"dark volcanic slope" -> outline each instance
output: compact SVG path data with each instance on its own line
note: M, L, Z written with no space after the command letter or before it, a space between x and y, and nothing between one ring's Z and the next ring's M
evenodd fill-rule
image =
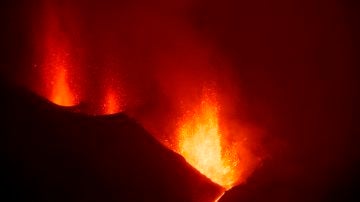
M73 112L69 109L60 108L30 93L17 88L10 88L1 86L1 115L3 119L1 123L1 163L3 171L1 173L2 192L0 201L78 201L210 201L219 193L220 188L201 175L187 164L182 157L163 147L156 140L134 121L122 114L110 117L93 117Z

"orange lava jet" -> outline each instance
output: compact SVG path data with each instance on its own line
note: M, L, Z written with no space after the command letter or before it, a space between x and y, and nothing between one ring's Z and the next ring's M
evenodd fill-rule
M222 145L223 135L219 123L219 115L220 107L216 98L216 94L211 89L205 89L201 98L201 102L190 111L188 111L179 124L178 133L179 138L178 147L179 152L186 160L189 163L214 182L220 185L226 189L230 189L238 180L240 170L235 169L238 163L238 159L230 155L225 155Z
M67 76L66 69L61 69L63 70L59 70L58 74L55 78L53 85L52 92L50 99L52 102L58 105L65 106L72 106L76 104L77 104L77 102L67 82Z
M44 9L44 21L45 19L44 27L45 31L44 40L44 48L43 71L42 75L47 91L47 96L49 100L58 105L63 106L73 106L78 104L77 98L72 85L70 75L71 71L73 67L70 52L70 43L68 38L65 32L61 29L62 25L59 14L55 8L55 5L53 5L49 2L46 2Z
M120 102L118 94L111 88L109 88L106 93L104 102L103 107L103 113L106 114L112 114L120 112L122 109L121 102Z

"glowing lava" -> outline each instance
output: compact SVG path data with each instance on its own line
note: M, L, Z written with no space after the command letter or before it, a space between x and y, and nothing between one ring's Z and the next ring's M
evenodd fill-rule
M185 115L180 122L178 131L179 139L178 149L180 154L194 167L214 182L222 186L226 189L230 189L238 180L238 172L235 168L239 161L235 158L231 158L229 156L225 156L222 147L222 132L219 125L219 112L220 108L216 99L216 95L211 89L205 89L201 98L201 102Z
M225 191L221 193L214 201L214 202L218 202L225 193Z
M115 91L111 88L109 88L106 93L104 102L103 107L103 113L106 114L112 114L120 112L122 107L120 102L119 97Z
M63 70L59 70L58 75L55 77L53 85L52 92L50 99L52 102L58 105L65 106L72 106L76 104L77 104L77 102L67 82L67 76L66 69L61 69Z
M65 106L72 106L78 104L77 98L73 88L70 76L71 71L73 67L70 52L70 43L68 38L65 32L61 29L62 25L59 14L55 8L56 6L47 1L44 8L44 28L45 32L44 39L44 49L43 56L44 54L42 75L44 82L47 96L49 100L58 105Z

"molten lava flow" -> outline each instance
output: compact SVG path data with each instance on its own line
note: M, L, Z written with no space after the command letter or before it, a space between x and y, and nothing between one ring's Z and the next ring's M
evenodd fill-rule
M118 96L115 91L110 88L111 89L108 89L106 94L103 106L103 113L106 114L112 114L120 112L122 107Z
M225 191L221 193L214 201L214 202L218 202L225 193Z
M237 163L237 159L232 159L228 157L225 157L224 152L222 149L222 136L219 124L219 111L220 109L216 99L216 95L211 90L206 89L203 94L201 103L190 112L186 114L184 118L180 121L179 134L179 152L189 163L214 182L222 186L226 189L230 189L238 179L236 173L237 171L233 169Z

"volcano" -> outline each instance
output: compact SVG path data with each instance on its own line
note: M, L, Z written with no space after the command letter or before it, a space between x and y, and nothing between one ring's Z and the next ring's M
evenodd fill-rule
M1 113L7 119L2 122L1 141L2 164L6 168L2 173L2 187L6 187L1 196L2 201L98 201L212 201L221 193L223 188L213 183L190 166L186 162L181 156L167 149L159 143L135 121L123 114L119 114L108 116L89 116L76 113L76 108L66 108L55 105L23 89L14 87L10 88L2 86L1 93L6 94L6 98L1 101Z
M0 4L0 94L1 125L0 138L1 171L0 178L0 201L129 201L264 202L295 202L309 201L320 202L359 201L358 185L360 181L359 118L359 34L358 23L359 5L350 1L300 0L249 1L227 0L222 1L186 0L169 1L163 0L31 0L2 0Z

